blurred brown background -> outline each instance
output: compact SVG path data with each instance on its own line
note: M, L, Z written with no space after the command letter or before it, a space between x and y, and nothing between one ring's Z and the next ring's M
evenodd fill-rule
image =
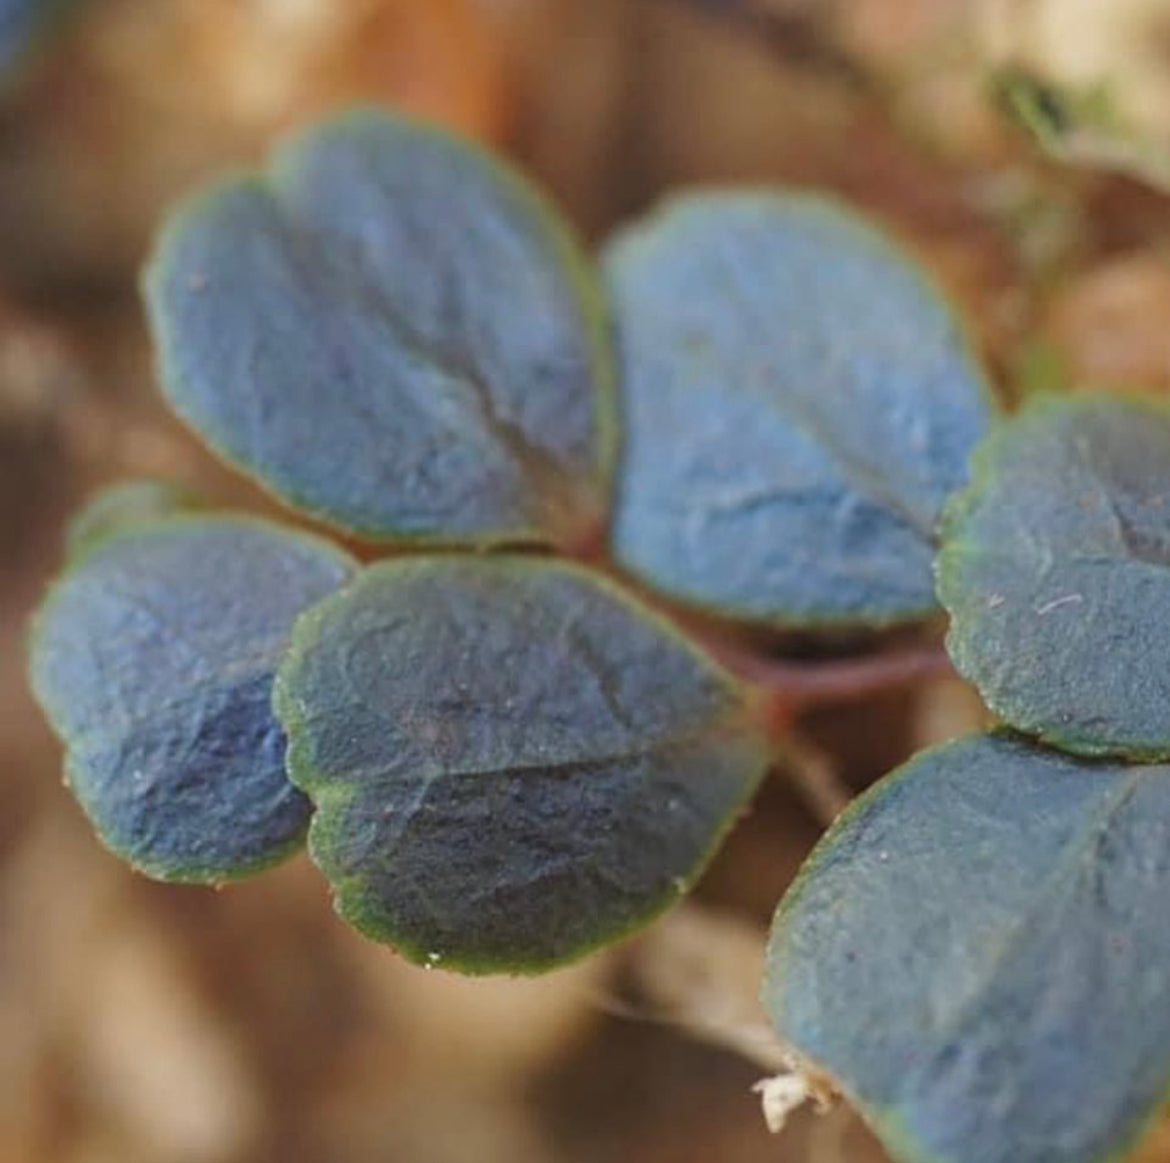
M780 181L839 192L901 233L958 299L999 384L1009 396L1043 385L1170 388L1170 204L1139 166L1100 165L1092 147L1063 162L1048 160L996 104L992 76L1010 60L1061 86L1107 85L1125 132L1152 152L1170 148L1170 5L1154 0L138 0L94 0L32 59L0 105L0 779L0 1163L756 1163L875 1163L883 1157L848 1110L796 1117L781 1137L768 1135L750 1086L764 1071L749 1059L762 1031L753 998L766 919L821 824L779 771L698 892L702 912L684 911L633 945L546 979L469 981L409 967L334 919L323 884L304 858L225 893L151 885L103 853L59 779L60 755L23 686L23 624L58 562L61 523L87 492L110 480L152 474L188 483L226 504L270 505L208 458L159 406L136 291L136 271L162 207L208 172L257 157L273 136L331 107L356 101L402 105L457 125L509 152L551 188L589 240L683 182ZM981 712L960 683L944 682L815 719L807 727L850 786L863 787L923 743L968 728ZM1156 1133L1144 1163L1170 1158Z

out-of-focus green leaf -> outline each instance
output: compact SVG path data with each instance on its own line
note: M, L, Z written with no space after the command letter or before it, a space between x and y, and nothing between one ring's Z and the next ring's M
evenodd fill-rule
M1080 85L1059 82L1018 66L1001 68L992 78L993 88L1005 110L1033 137L1040 148L1050 157L1062 163L1126 175L1163 190L1170 190L1170 151L1166 144L1128 123L1115 106L1107 83Z
M796 626L883 625L929 614L935 607L931 568L936 521L946 497L965 481L968 454L987 428L991 403L955 321L935 291L884 236L837 206L808 197L727 193L681 199L618 238L608 251L607 270L616 304L624 428L613 539L616 555L627 568L678 599L736 616Z
M278 678L275 705L290 737L289 775L315 802L309 850L334 887L339 912L357 928L420 962L474 972L540 972L625 935L660 913L692 884L764 772L768 748L733 681L624 593L585 569L532 558L440 557L395 560L371 568L346 590L302 616Z
M1074 759L1006 734L968 738L917 758L871 791L844 813L815 851L776 914L763 999L780 1035L813 1066L826 1072L869 1119L898 1163L1098 1163L1123 1158L1170 1090L1170 768L1107 765Z

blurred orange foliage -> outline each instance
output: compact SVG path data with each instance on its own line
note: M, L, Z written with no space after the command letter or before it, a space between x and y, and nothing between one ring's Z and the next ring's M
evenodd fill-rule
M0 142L0 167L7 177L0 193L0 250L9 269L22 283L28 270L36 280L108 283L124 278L142 259L153 224L173 199L228 166L258 162L276 136L342 105L373 104L407 109L485 139L500 139L510 118L500 33L475 0L150 0L109 0L83 10L68 36L29 76L11 112L20 135Z
M171 0L150 5L116 5L90 25L90 51L112 82L126 86L155 107L206 120L222 120L263 133L303 121L336 106L358 102L388 103L442 120L476 135L492 137L499 133L504 111L502 73L488 23L473 0Z

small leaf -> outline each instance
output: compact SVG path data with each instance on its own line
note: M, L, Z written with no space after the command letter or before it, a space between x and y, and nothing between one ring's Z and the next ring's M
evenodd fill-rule
M815 851L776 914L763 999L779 1033L814 1068L828 1072L873 1125L896 1160L905 1163L1097 1163L1122 1158L1170 1092L1170 928L1165 921L1170 889L1170 768L1113 766L1077 760L1009 735L966 738L920 757L884 781L844 813Z
M135 525L96 544L55 584L36 619L31 646L31 674L36 695L67 749L67 780L107 846L146 874L164 880L212 883L243 876L276 862L301 843L310 805L284 777L284 736L270 709L273 674L294 620L303 609L339 587L351 573L352 562L324 542L262 522L236 518L183 516Z
M1170 634L1165 615L1170 606L1170 409L1160 403L1086 394L1038 398L996 433L974 459L973 483L948 509L939 568L939 596L953 618L947 645L957 668L978 687L989 706L1010 725L1074 752L1149 759L1170 757Z
M66 535L67 549L71 558L80 556L111 536L124 532L136 524L158 520L200 507L199 501L187 490L172 482L152 480L136 480L110 486L99 493L70 521Z
M357 928L422 963L476 972L540 972L629 933L662 911L694 881L763 773L768 752L736 685L677 634L600 577L578 567L530 558L443 558L399 559L367 569L351 587L303 616L278 679L274 705L290 736L289 775L316 803L309 850L335 888L338 910Z
M965 481L968 453L986 429L990 403L958 328L938 296L887 240L846 211L812 198L763 194L727 194L681 199L610 246L607 265L616 305L624 386L623 444L613 544L622 564L677 598L733 615L794 626L886 624L922 616L935 609L931 570L936 521L945 498Z
M597 290L565 228L537 194L478 150L435 129L371 113L343 116L278 152L266 174L233 180L191 201L165 229L145 280L148 309L160 351L162 387L174 409L222 453L297 507L373 540L558 542L578 539L601 520L611 455L610 361Z

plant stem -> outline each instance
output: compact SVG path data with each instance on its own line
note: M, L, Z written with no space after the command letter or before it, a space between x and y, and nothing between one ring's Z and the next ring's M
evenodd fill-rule
M782 736L801 713L818 706L860 701L877 694L934 678L953 677L954 669L941 643L925 642L867 655L811 660L783 659L764 652L743 635L743 626L675 604L621 569L609 555L603 536L593 531L574 544L570 556L636 594L741 681L756 690L761 706L761 715L772 734Z
M931 679L953 676L954 670L942 646L929 645L900 649L868 656L812 662L797 662L749 655L737 661L733 668L747 681L759 688L774 706L773 713L779 721L789 721L803 711L815 706L861 701L877 693L912 685Z
M780 765L789 776L795 788L820 824L827 827L853 799L853 791L842 779L835 764L826 751L797 731L789 730L780 739Z
M759 1004L759 985L764 969L765 932L746 920L684 901L630 946L626 971L635 996L633 1001L606 1000L604 1007L617 1015L674 1026L700 1041L730 1051L773 1074L787 1069L791 1056L772 1030Z
M764 1098L764 1111L772 1130L779 1131L785 1116L808 1101L821 1113L829 1109L834 1096L828 1080L805 1066L776 1035L761 1008L758 985L764 973L766 933L752 922L687 902L676 908L631 945L626 969L637 996L635 1003L609 1002L605 1008L620 1016L672 1025L697 1040L735 1054L768 1073L768 1077L752 1089ZM780 1110L768 1097L780 1090Z
M741 645L702 634L701 640L708 651L725 667L746 683L756 688L761 698L763 716L774 732L782 734L801 713L818 706L860 701L882 692L913 685L929 679L953 676L954 670L944 649L936 644L920 645L859 657L809 661L773 658L753 652Z

